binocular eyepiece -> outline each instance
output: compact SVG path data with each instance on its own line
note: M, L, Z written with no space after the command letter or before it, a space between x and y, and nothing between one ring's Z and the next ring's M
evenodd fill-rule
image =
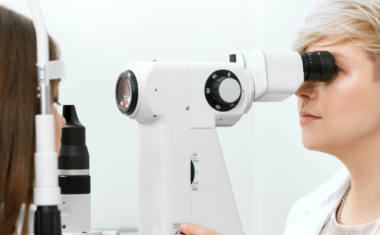
M335 61L333 56L330 52L326 51L315 51L313 52L301 52L300 54L302 59L303 65L304 77L304 81L322 82L326 82L332 79L335 73Z

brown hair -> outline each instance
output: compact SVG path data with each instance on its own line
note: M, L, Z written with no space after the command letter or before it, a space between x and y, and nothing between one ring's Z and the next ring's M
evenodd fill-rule
M34 27L32 21L28 18L21 15L0 5L0 101L0 234L15 234L17 229L16 223L21 209L22 204L25 204L25 215L23 219L23 225L22 234L27 234L28 230L28 224L29 206L33 200L34 170L35 130L34 117L39 112L40 106L36 89L38 85L37 81L36 70L37 55L36 50L36 39ZM59 56L57 47L53 40L49 36L49 42L50 60L57 60ZM52 91L56 91L58 85L58 81L51 81Z

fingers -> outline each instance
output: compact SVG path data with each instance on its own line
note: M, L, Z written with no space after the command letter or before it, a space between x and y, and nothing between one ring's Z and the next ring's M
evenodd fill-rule
M213 231L209 229L204 228L198 225L190 223L183 223L185 224L181 224L180 227L181 231L187 235L222 235L222 234L215 231Z

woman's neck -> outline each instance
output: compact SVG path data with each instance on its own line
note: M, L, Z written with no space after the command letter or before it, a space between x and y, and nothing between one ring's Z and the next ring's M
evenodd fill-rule
M356 224L364 224L372 221L380 217L380 134L374 134L374 135L356 142L347 146L340 148L340 150L335 152L334 154L347 168L351 175L351 189L349 193L341 215L341 224L353 225Z

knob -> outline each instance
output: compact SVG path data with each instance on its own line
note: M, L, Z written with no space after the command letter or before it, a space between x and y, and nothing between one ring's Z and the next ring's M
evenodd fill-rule
M235 108L238 104L243 94L243 91L241 87L240 82L238 78L232 71L226 70L217 70L212 73L207 79L204 87L205 97L209 105L214 109L220 112L227 112Z
M225 77L220 77L213 82L211 88L211 93L212 97L216 103L223 105L227 105L233 103L238 100L241 94L241 89L240 85L236 79Z

